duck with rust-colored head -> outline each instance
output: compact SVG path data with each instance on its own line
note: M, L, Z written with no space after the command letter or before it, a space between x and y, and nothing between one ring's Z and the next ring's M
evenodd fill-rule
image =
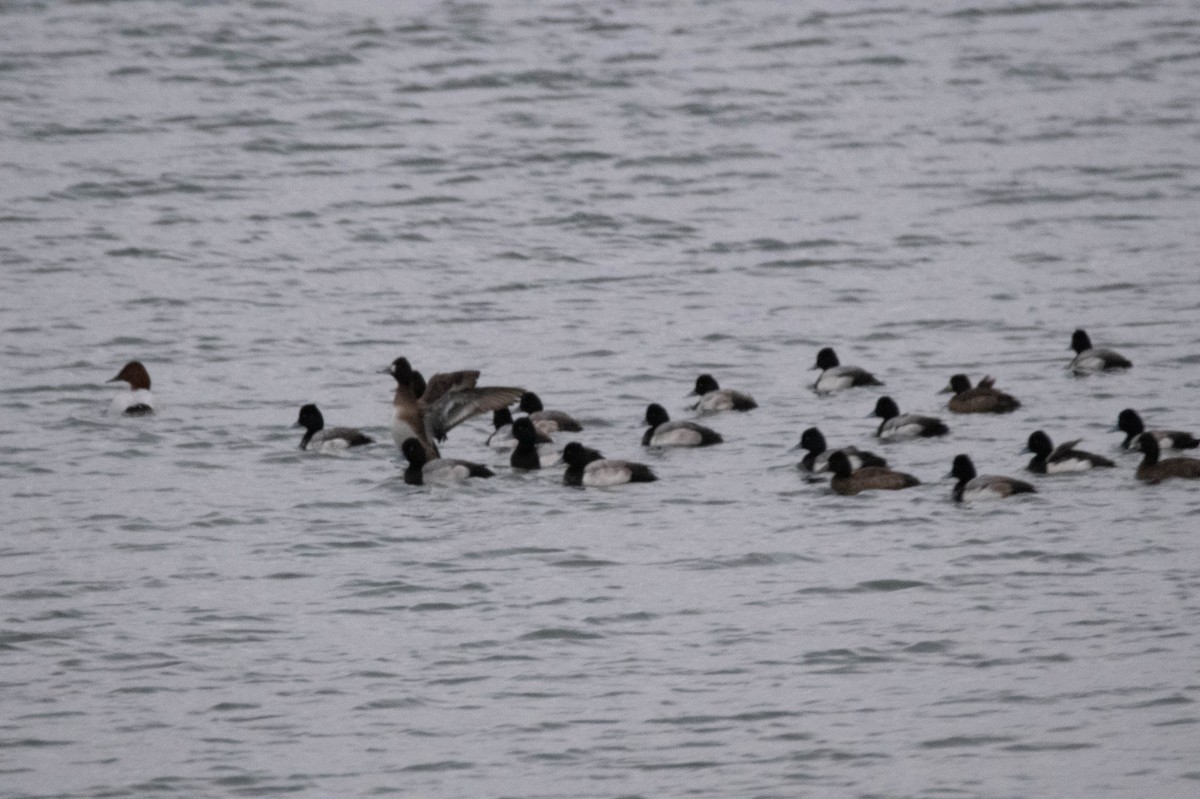
M111 378L108 382L125 381L129 386L129 391L120 393L112 399L110 406L111 413L129 416L145 416L153 413L154 398L150 391L151 383L149 373L141 362L135 360L127 363L115 377Z

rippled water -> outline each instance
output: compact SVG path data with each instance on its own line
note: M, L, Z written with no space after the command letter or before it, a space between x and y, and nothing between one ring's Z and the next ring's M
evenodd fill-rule
M1190 796L1198 790L1197 486L1137 484L1110 428L1124 406L1163 426L1200 428L1196 210L1200 205L1200 26L1194 2L904 4L196 2L0 3L0 257L4 267L0 475L7 521L0 549L0 796L37 797L277 795L550 796ZM453 430L445 454L498 463L497 479L451 490L406 487L387 430L392 380L376 371L402 353L426 372L480 367L486 383L524 385L585 421L581 441L654 466L660 482L597 492L564 489L556 472L516 475L485 447L486 418ZM947 440L872 446L926 484L909 492L844 498L800 479L790 447L814 423L835 443L869 443L876 389L817 398L809 366L822 345L879 373L904 411L946 413L937 392L953 372L991 373L1025 405L1008 418L953 417ZM1038 480L1039 496L989 507L954 507L945 474L955 453L969 452L983 471L1020 474L1026 435L1037 427L1120 460L1111 472ZM651 400L687 417L685 394L700 371L757 396L760 410L710 418L728 443L702 452L640 452L641 414ZM297 452L296 408L315 400L332 424L360 424L386 443L338 458ZM132 357L148 363L160 411L151 419L106 418L111 376ZM1064 371L1075 326L1137 363L1128 374L1075 379Z

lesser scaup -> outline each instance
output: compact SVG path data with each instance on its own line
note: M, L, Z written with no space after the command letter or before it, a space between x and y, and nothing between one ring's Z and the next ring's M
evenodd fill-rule
M1049 436L1040 429L1029 435L1026 450L1035 454L1026 467L1029 471L1039 474L1051 474L1084 471L1094 468L1113 467L1115 463L1105 457L1073 449L1081 439L1072 440L1055 447Z
M1157 439L1149 435L1144 435L1139 438L1139 448L1145 456L1135 471L1137 479L1152 483L1157 483L1164 479L1174 478L1200 479L1200 459L1185 457L1174 457L1160 460L1160 447Z
M539 396L533 392L526 392L521 396L518 409L527 414L533 421L538 431L546 435L552 435L558 432L577 432L583 430L583 426L567 413L556 410L545 410Z
M371 444L374 440L357 429L346 427L325 428L324 416L315 404L306 404L300 408L298 420L292 427L303 427L306 431L299 445L300 450L321 451L330 451Z
M756 401L747 394L733 390L721 389L711 374L702 374L696 380L694 389L689 395L696 395L701 398L692 406L693 410L704 412L715 412L727 410L748 411L757 407Z
M833 347L825 347L818 352L815 365L811 368L823 370L812 388L818 393L825 394L852 387L883 385L883 383L866 370L856 366L842 366Z
M948 401L948 408L951 412L963 414L974 413L1010 413L1020 406L1020 402L1011 395L994 388L994 378L987 376L981 379L977 386L972 387L969 378L963 374L952 375L948 386L940 393L951 393L955 395Z
M493 425L493 430L484 443L492 449L507 451L516 446L517 441L512 432L513 416L508 406L493 411L492 421Z
M390 426L396 445L402 447L407 438L417 438L433 459L440 456L435 442L444 440L449 430L476 415L508 406L518 401L524 390L516 387L476 387L479 371L464 371L434 375L419 396L416 391L417 385L411 365L405 357L399 357L383 371L393 375L397 385L393 401L393 411Z
M1120 412L1115 429L1127 434L1121 446L1128 450L1137 450L1139 446L1139 437L1144 433L1148 433L1157 440L1160 448L1180 450L1197 448L1200 444L1200 439L1188 432L1173 430L1158 429L1147 431L1142 419L1136 411L1127 408Z
M404 473L404 482L411 485L440 484L458 482L471 478L491 478L495 473L484 465L463 460L443 458L429 459L424 445L416 437L409 437L401 446L401 451L409 463Z
M510 457L510 465L516 469L535 470L558 463L561 459L561 453L554 451L552 442L544 435L538 431L532 419L526 415L515 420L512 425L512 433L517 443Z
M994 475L978 475L969 455L961 454L954 458L950 475L958 480L953 490L953 499L958 502L968 502L976 499L1001 498L1024 493L1036 493L1036 489L1029 483L1010 477Z
M516 447L518 442L512 431L513 419L512 413L507 406L493 411L493 431L485 442L490 448L503 451L508 451ZM538 444L548 444L553 442L551 437L539 431L536 435Z
M564 475L564 484L574 486L608 487L631 482L650 482L658 479L653 471L646 465L629 461L605 459L599 451L585 447L578 442L569 442L563 450L563 460L567 465Z
M833 474L830 485L833 491L841 495L854 495L867 490L899 490L919 485L920 481L913 475L892 470L885 467L867 466L854 470L849 457L843 451L836 451L829 456L829 469Z
M1079 375L1107 371L1126 369L1132 367L1132 362L1123 356L1110 349L1094 348L1087 333L1082 329L1076 329L1072 335L1071 348L1077 354L1068 366L1074 373Z
M853 470L857 470L865 466L878 467L887 467L887 461L874 453L860 450L852 446L844 447L837 450L829 450L824 435L817 427L810 427L803 431L799 444L792 449L803 449L808 452L797 466L801 471L811 474L821 474L829 470L829 459L833 452L841 452L847 456Z
M941 420L934 417L911 414L901 414L895 401L889 396L878 398L872 415L883 419L876 432L877 437L884 440L901 440L922 437L938 437L948 433L949 429Z
M117 375L106 382L124 381L129 384L131 390L119 394L112 399L109 412L131 416L142 416L152 414L154 399L150 391L151 381L147 370L140 361L131 361L126 364Z
M720 434L707 427L691 421L671 421L665 407L653 402L647 407L644 420L650 427L644 432L641 445L658 447L677 446L691 447L706 446L720 443L724 440Z

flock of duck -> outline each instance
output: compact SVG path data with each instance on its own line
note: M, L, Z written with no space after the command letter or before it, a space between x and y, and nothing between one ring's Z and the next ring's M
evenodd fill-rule
M408 464L403 477L408 484L444 483L495 476L488 466L461 459L441 457L438 445L454 427L481 414L492 412L494 429L486 443L495 450L509 451L513 469L532 470L565 463L564 484L575 486L610 486L658 479L650 466L632 461L606 458L598 451L573 440L559 451L552 442L554 434L582 432L584 426L563 411L546 410L537 394L513 386L478 387L479 371L440 372L427 380L402 356L385 368L396 384L389 430ZM814 480L829 476L831 490L844 496L871 490L900 490L920 484L915 476L892 469L880 455L851 446L830 450L819 428L805 429L796 448L807 451L797 468ZM1195 449L1200 441L1188 432L1147 428L1135 410L1126 408L1119 414L1116 429L1126 434L1122 448L1143 453L1135 477L1152 484L1168 478L1200 479L1200 458L1161 456L1162 450ZM722 435L695 420L671 420L664 407L656 403L646 407L643 447L701 447L723 443ZM1036 475L1115 467L1111 459L1075 449L1078 440L1057 445L1040 429L1029 436L1026 449L1034 455L1027 468ZM952 394L946 408L956 414L1007 414L1021 406L1016 398L996 388L993 378L985 377L974 386L966 375L956 373L942 393ZM1037 492L1032 483L1006 476L978 474L969 455L956 455L950 473L956 480L952 498L960 502L987 497L999 498ZM939 418L902 413L891 396L879 397L872 414L881 420L874 435L882 441L940 437L950 430ZM295 426L306 429L299 449L313 451L339 450L375 443L371 437L352 427L326 427L323 415L314 403L302 406ZM833 347L820 349L813 369L821 370L813 389L820 394L884 384L863 368L841 364ZM142 363L132 360L111 381L127 382L129 389L112 399L112 412L136 417L154 413L149 374ZM712 376L704 373L695 380L693 411L706 415L727 411L749 412L758 406L749 394L722 388ZM1093 347L1086 331L1076 330L1071 338L1075 356L1068 368L1080 375L1132 368L1130 360L1111 350ZM525 415L514 418L509 407L515 404Z

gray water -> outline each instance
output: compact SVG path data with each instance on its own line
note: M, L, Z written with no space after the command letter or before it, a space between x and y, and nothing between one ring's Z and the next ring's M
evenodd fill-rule
M0 2L0 796L1189 797L1200 791L1200 494L1187 482L1140 485L1111 428L1120 409L1136 407L1153 425L1200 428L1197 210L1200 209L1200 6L1193 2L699 3ZM607 490L568 490L557 471L515 475L485 446L485 417L454 429L443 453L493 463L497 478L453 489L404 486L387 429L392 381L377 373L404 354L424 372L478 367L485 383L533 388L588 429L577 437L613 457L635 457L654 466L659 482ZM832 443L870 445L924 484L906 492L839 497L794 469L801 430L819 424ZM687 417L686 393L701 371L755 396L762 407L707 419L727 443L704 451L645 452L639 446L645 404ZM943 476L960 451L984 471L1029 476L1040 493L1024 500L958 507ZM1080 439L1119 467L1090 474L1034 479L1019 452L1027 435ZM938 392L952 373L991 374L1024 406L1012 416L949 418ZM871 445L867 416L885 390L904 410L944 415L953 430L945 440ZM362 425L383 443L338 457L297 451L296 409L319 402L331 424ZM820 346L835 345L845 361L874 369L887 386L818 398L808 389ZM1136 363L1127 374L1074 378L1065 370L1071 329L1082 326ZM126 360L141 359L153 377L159 413L118 420L107 383Z

